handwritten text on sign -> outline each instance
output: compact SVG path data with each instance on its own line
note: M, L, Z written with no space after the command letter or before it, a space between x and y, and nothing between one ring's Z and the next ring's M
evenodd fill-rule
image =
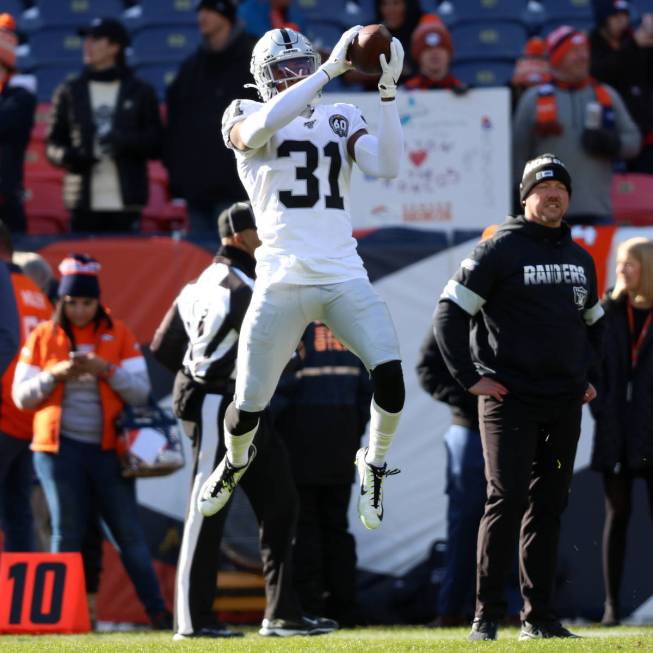
M447 91L399 91L398 103L405 139L405 148L400 175L394 180L368 179L355 165L352 177L352 221L355 229L402 225L429 228L481 229L489 224L502 222L510 208L510 111L508 89L477 89L460 96ZM375 93L356 93L352 94L324 94L323 102L347 102L359 106L368 122L370 133L377 133L379 101Z

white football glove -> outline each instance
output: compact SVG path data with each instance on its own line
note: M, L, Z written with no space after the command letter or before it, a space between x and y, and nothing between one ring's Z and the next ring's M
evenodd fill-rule
M319 69L324 71L330 79L340 75L352 69L353 65L347 60L347 51L351 43L362 28L361 25L357 25L344 32L340 39L333 48L326 62L321 65Z
M396 86L403 69L404 51L400 41L394 36L390 46L390 62L387 61L384 53L380 54L379 57L382 73L378 83L378 88L381 98L389 100L395 98L396 94Z

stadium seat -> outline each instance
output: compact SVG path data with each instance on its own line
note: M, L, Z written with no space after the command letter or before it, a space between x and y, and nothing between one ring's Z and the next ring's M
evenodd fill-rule
M35 114L35 120L31 135L31 140L44 141L46 135L47 127L51 106L49 102L46 101L38 103Z
M330 20L311 20L306 23L305 33L315 48L329 52L337 42L348 26L341 23Z
M145 63L159 63L175 61L179 62L194 51L200 41L200 36L196 27L185 25L178 26L173 25L144 27L136 32L133 37L132 48L132 64L139 65Z
M57 26L68 25L78 27L90 23L92 19L105 16L121 17L124 10L124 3L120 0L39 0L36 6L37 10L31 9L25 13L21 21L21 27L29 31L49 26Z
M125 23L134 28L150 25L164 24L187 25L196 25L197 20L195 8L196 4L196 0L140 0L140 2L130 11L125 14Z
M612 188L612 198L615 221L619 224L628 224L638 226L648 226L653 225L653 175L638 173L619 173L613 175Z
M31 176L25 178L25 198L24 203L27 216L27 234L56 234L69 232L69 215L63 204L62 197L61 178L53 175L45 176Z
M52 28L45 28L30 35L29 42L29 54L28 58L32 66L57 63L76 63L80 68L82 64L82 50L83 40L72 27L56 27Z
M511 79L514 66L512 62L501 60L495 61L484 59L476 61L466 61L462 63L453 64L452 71L455 77L466 84L472 87L490 87L507 85Z
M448 24L459 24L469 22L481 22L501 20L507 21L522 22L522 16L526 10L526 0L453 0L452 5L452 9L448 18Z
M593 20L592 4L592 0L545 0L542 4L544 5L548 20L572 18Z
M66 64L48 65L40 66L33 71L37 79L37 97L40 103L47 102L51 100L55 90L63 81L72 76L80 73L81 69L81 63L76 65L71 63L67 65Z
M452 26L451 31L452 40L454 44L454 53L455 61L459 62L472 59L481 59L485 58L514 60L520 54L528 36L525 27L514 22L496 21L488 21L484 23L465 24Z
M0 13L8 13L12 15L17 22L24 10L24 3L20 0L0 0Z
M376 13L375 0L294 0L296 6L301 13L307 25L314 20L325 20L342 24L346 28L358 24L365 25L375 22Z
M169 195L168 175L166 169L160 161L148 161L149 195L148 205L143 210L141 225L141 231L148 233L155 232L169 232L185 230L187 226L187 212L185 202L181 201L172 201Z
M589 33L593 26L593 17L586 18L578 17L566 17L568 18L547 20L542 24L540 33L544 37L562 25L568 25L582 32Z
M179 67L177 62L171 62L167 63L156 63L139 65L135 67L135 71L138 76L151 84L156 90L160 100L164 100L167 87L175 77Z
M29 143L25 153L24 168L25 179L40 178L62 179L64 173L63 170L52 165L47 159L45 150L46 146L44 141L32 138Z

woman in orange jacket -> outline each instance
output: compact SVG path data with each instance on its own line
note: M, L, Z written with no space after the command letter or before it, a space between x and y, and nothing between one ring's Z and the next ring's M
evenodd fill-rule
M138 405L146 402L150 389L145 361L133 335L124 323L111 317L99 300L100 292L98 277L101 264L88 256L76 254L64 259L59 268L62 275L54 318L41 324L32 332L21 353L14 377L12 396L18 407L35 410L32 447L35 468L46 496L52 521L51 552L81 551L92 498L118 546L124 565L154 627L170 627L169 615L166 611L138 513L133 480L122 477L120 462L116 452L116 418L126 403Z

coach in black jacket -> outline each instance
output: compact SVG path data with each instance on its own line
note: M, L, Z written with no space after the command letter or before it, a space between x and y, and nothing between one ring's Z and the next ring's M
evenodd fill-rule
M505 614L504 585L516 539L520 540L521 589L524 602L520 639L573 636L553 616L551 604L561 514L566 507L580 427L582 403L593 399L597 393L588 382L588 372L600 345L603 311L598 300L595 269L591 256L572 241L569 227L562 220L570 203L571 179L563 163L553 154L543 154L527 163L519 190L526 215L508 219L491 238L478 245L444 289L435 316L435 335L449 369L463 387L480 398L479 415L489 493L479 531L476 616L469 639L496 639L497 623ZM478 326L469 345L471 315Z
M134 228L148 199L147 159L159 158L163 135L156 92L149 84L137 78L125 64L124 49L129 43L129 34L120 22L110 18L97 19L88 27L79 31L84 37L84 60L86 65L80 75L64 83L55 91L47 136L47 157L55 165L65 169L63 196L65 206L71 210L71 227L73 231L128 231Z
M165 163L170 175L171 189L174 196L184 198L187 203L191 230L195 232L212 231L219 212L233 202L246 199L246 194L238 177L234 156L224 145L220 136L222 115L229 104L236 98L257 96L242 89L251 78L249 68L252 50L256 40L245 33L241 24L236 21L236 0L200 0L197 9L198 24L203 40L197 51L184 60L174 80L169 86L166 99L167 117Z

